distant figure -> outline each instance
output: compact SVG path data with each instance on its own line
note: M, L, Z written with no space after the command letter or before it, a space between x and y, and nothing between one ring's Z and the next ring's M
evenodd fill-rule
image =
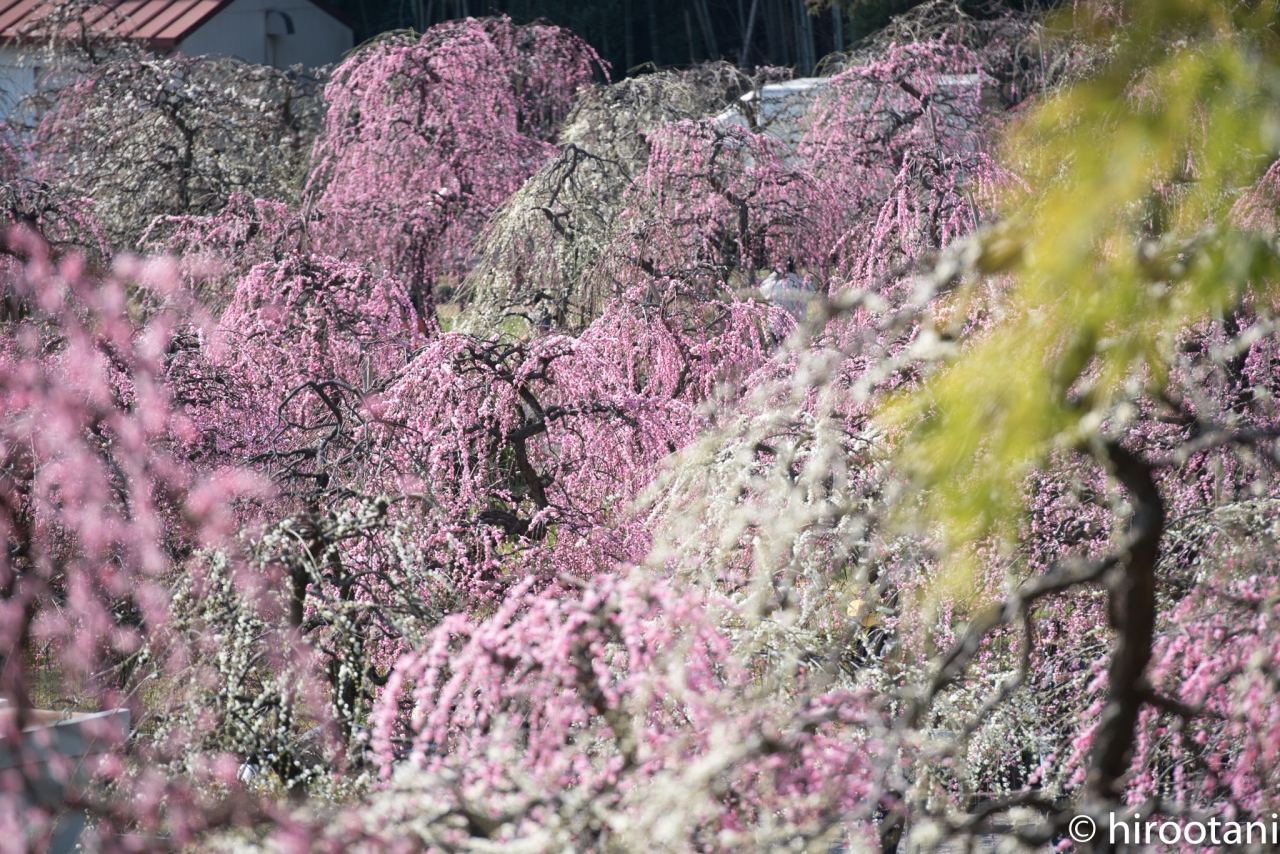
M815 292L811 283L797 275L793 258L788 260L785 273L774 271L761 283L760 292L769 303L782 309L798 323L802 322L806 315L809 303ZM782 336L791 330L775 328L774 332Z

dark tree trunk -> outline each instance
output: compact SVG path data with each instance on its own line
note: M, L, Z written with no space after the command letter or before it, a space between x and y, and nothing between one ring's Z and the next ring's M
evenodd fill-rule
M791 20L795 44L795 50L797 73L802 76L811 74L816 63L812 21L805 8L804 0L791 0Z
M658 25L656 7L656 0L646 0L648 17L649 33L651 56L651 62L656 66L660 66L661 62L659 44Z
M595 19L599 26L600 38L602 47L601 54L605 59L611 55L609 16L603 5L597 9L597 15Z
M700 28L702 32L707 53L708 59L715 60L721 57L714 31L713 23L705 0L695 0L695 9L698 15Z
M692 27L689 11L686 7L683 11L689 54L689 60L691 65L696 65L697 61L693 36Z
M632 0L623 0L624 22L624 44L626 71L630 71L635 66L633 25Z
M754 30L759 10L760 0L752 0L750 11L748 14L743 37L743 42L739 60L739 68L745 70L748 68L751 45L754 35Z
M766 32L769 56L767 61L773 65L784 65L788 64L785 48L785 42L780 4L785 0L765 0L767 13Z
M1125 778L1130 768L1140 710L1150 697L1145 672L1152 653L1156 613L1156 568L1165 519L1165 508L1154 479L1151 466L1116 443L1108 447L1109 460L1116 476L1128 492L1134 511L1129 523L1131 545L1120 572L1108 578L1110 624L1118 635L1108 674L1108 699L1101 715L1085 785L1088 807L1100 814L1122 803ZM1094 851L1110 851L1111 845L1105 833L1096 834Z

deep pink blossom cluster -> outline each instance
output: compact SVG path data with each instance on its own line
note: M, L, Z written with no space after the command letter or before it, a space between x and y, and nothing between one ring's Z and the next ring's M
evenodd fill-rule
M397 665L377 713L373 742L385 776L418 774L439 792L429 810L439 826L424 841L433 846L462 845L478 826L492 825L494 841L512 841L548 831L593 849L655 841L703 850L729 850L762 832L777 839L830 838L834 817L861 814L883 777L877 745L866 741L867 698L839 693L811 697L797 708L760 695L749 674L735 666L731 640L715 623L713 606L692 592L679 593L668 585L606 577L567 596L565 589L534 596L517 587L496 614L478 623L459 613L445 621L422 652L406 656ZM679 803L672 795L689 792L688 777L716 778L697 804ZM595 820L587 824L578 811L587 803ZM406 700L411 710L406 720L398 707Z
M832 78L818 104L800 148L819 185L836 201L838 233L827 239L825 250L848 276L860 281L918 254L924 248L944 245L975 230L982 214L975 203L983 197L984 186L1000 174L984 139L992 130L989 107L982 103L991 86L980 57L960 45L928 42L895 46L876 62L851 68Z
M333 252L353 252L378 261L408 281L419 309L430 315L432 290L441 276L457 275L468 266L470 238L488 216L556 151L548 142L579 92L604 65L591 48L567 30L539 24L519 27L505 17L483 20L471 19L434 26L420 37L392 36L358 52L337 68L325 91L327 115L315 152L316 164L308 190L319 218L317 233Z

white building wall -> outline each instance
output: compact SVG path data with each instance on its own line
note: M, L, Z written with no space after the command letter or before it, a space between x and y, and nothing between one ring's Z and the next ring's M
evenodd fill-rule
M353 48L353 32L350 28L307 0L235 0L181 43L177 50L189 56L210 54L235 57L251 63L286 68L297 63L309 68L338 62L345 51ZM292 19L294 34L267 37L267 11L283 12Z
M49 92L69 83L77 72L62 54L54 54L42 47L28 46L0 45L0 121L18 119L15 110L23 99L40 91ZM29 122L36 118L35 114L29 113L21 117L21 121Z
M34 93L36 76L38 72L33 63L35 55L32 51L11 46L0 46L0 120L7 118L17 103L23 98Z

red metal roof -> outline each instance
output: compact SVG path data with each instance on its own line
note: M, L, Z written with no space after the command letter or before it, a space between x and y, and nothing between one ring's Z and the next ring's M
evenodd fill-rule
M94 34L107 34L144 41L154 48L172 49L229 4L233 0L105 0L100 3L84 7L83 20ZM0 42L17 42L47 39L54 34L41 24L56 8L54 0L0 0ZM70 39L79 36L79 24L63 27L63 34ZM328 13L335 13L324 3L314 3Z

